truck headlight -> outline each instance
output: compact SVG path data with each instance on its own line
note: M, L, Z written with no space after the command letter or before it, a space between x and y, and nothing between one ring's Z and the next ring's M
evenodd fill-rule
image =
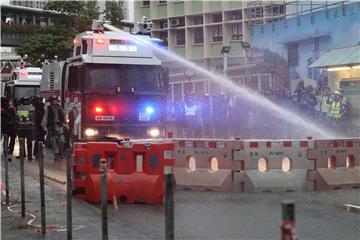
M151 128L153 129L149 129L148 134L149 135L151 135L149 136L155 138L160 136L160 130L157 128Z
M84 132L85 136L88 137L93 137L98 135L98 130L96 129L90 128L86 128Z

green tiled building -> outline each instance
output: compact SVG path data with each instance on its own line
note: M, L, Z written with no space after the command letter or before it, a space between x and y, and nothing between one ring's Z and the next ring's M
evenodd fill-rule
M242 48L242 41L248 42L250 38L250 26L256 24L260 24L284 17L285 11L281 1L274 5L274 1L265 2L266 5L253 4L260 1L236 1L134 1L134 13L135 21L140 20L144 15L153 22L152 36L162 39L172 51L211 70L222 71L223 56L221 54L221 50L223 46L231 46L229 57L229 66L243 64L245 52ZM200 95L210 91L208 82L198 77L193 73L189 74L189 70L174 65L171 69L171 84L173 93L182 97L189 92L199 92ZM179 94L178 88L181 88L181 96ZM174 86L174 84L181 84L181 86Z

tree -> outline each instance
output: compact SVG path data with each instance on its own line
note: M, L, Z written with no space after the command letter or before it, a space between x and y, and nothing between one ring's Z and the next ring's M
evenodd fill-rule
M72 50L72 41L76 34L87 30L91 29L92 20L99 18L99 9L95 1L49 1L43 10L52 11L56 11L58 14L54 17L54 26L47 26L38 31L21 46L16 49L17 53L23 56L26 54L28 55L28 62L34 65L39 66L44 57L48 59L53 59L56 54L59 60L64 60L69 57Z
M69 40L67 34L60 34L66 32L66 29L56 25L54 26L43 29L38 33L33 36L29 39L20 47L16 49L17 53L22 56L28 55L27 61L32 64L36 66L41 66L41 61L45 59L53 59L56 54L60 60L66 59L70 54L72 50L72 44Z
M106 1L105 4L105 9L103 12L105 19L111 21L111 24L117 27L121 28L122 26L121 20L123 20L123 11L122 9L117 2L113 1Z

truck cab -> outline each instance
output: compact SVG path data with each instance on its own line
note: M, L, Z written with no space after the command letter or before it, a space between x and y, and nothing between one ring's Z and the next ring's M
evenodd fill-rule
M5 96L14 102L17 98L18 99L25 97L30 97L35 96L40 94L40 84L42 76L42 71L40 68L30 67L26 67L22 68L17 68L13 71L12 76L10 81L6 82L5 87L5 93L4 91Z
M73 41L74 45L73 56L62 62L50 64L44 68L42 93L51 92L61 97L61 103L66 113L77 112L75 122L71 123L73 134L79 140L89 140L104 136L139 138L165 136L166 116L166 99L168 84L168 71L162 67L161 61L157 59L149 47L135 42L127 32L103 31L94 30L78 34ZM141 38L151 39L148 35Z

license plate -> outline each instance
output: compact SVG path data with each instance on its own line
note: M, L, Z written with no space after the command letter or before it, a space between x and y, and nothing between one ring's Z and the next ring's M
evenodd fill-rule
M114 116L95 116L95 121L114 121Z

